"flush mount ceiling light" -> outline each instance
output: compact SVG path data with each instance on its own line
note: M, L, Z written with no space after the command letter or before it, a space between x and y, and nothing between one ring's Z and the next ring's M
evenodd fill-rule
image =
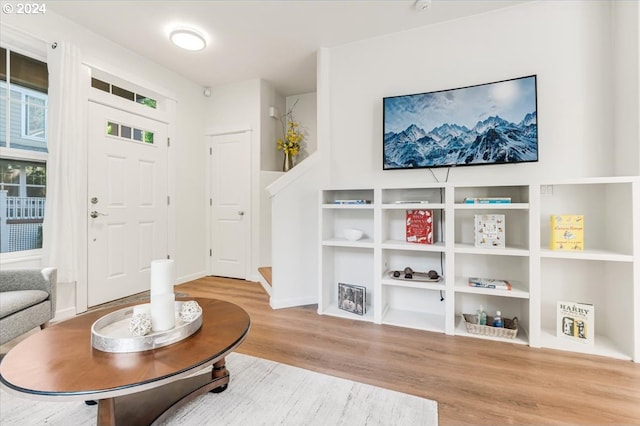
M203 50L206 46L206 42L203 36L196 31L191 29L180 28L172 31L171 32L169 37L172 43L181 48L192 51L198 51Z

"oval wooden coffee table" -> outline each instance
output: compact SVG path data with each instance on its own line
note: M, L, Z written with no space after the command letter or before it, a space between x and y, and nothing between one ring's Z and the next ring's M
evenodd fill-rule
M136 353L107 353L93 348L91 342L91 326L98 319L110 312L123 308L127 305L91 312L51 326L30 336L10 350L0 365L0 381L10 389L31 398L61 401L98 400L97 425L148 425L165 420L181 405L206 392L224 390L229 382L229 373L225 366L225 356L235 349L247 336L250 326L250 316L241 308L231 303L215 299L189 298L197 301L203 310L202 327L188 338L161 348ZM193 374L213 365L211 374Z

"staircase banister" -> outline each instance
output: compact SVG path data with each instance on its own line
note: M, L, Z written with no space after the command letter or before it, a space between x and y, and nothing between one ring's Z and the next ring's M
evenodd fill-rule
M271 198L275 196L313 168L320 159L318 152L314 152L286 173L277 179L265 188Z

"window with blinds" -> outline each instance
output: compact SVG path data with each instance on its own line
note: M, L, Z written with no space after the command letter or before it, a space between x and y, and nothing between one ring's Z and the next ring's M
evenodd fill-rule
M2 253L15 252L38 249L42 248L42 226L46 195L47 124L48 96L48 71L46 63L0 46L0 149L0 208L5 211L0 211L0 248Z

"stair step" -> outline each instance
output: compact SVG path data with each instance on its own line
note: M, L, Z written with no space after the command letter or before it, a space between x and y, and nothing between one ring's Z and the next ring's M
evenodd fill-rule
M259 267L258 269L259 273L263 276L269 285L272 286L272 267Z

